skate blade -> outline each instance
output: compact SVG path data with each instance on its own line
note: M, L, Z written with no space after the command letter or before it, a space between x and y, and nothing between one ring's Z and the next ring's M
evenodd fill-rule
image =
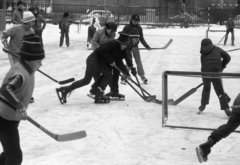
M199 163L202 163L208 161L202 157L201 153L201 149L198 147L196 147L196 152L198 159Z
M57 87L56 89L56 92L59 100L61 104L67 103L62 99L62 97L60 95L60 91Z
M118 98L110 97L110 100L113 101L125 101L125 98Z
M103 100L98 100L96 101L95 99L94 103L97 104L103 104L110 103L110 99L109 101Z
M87 96L94 100L95 100L95 96L90 94L87 94Z

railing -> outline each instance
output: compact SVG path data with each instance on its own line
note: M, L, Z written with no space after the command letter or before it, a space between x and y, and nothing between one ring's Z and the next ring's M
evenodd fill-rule
M83 5L57 4L51 5L39 4L40 12L49 22L55 23L61 18L63 13L67 11L70 13L70 16L73 20L81 22L85 19L91 17L89 12L96 10L109 11L112 15L105 15L107 14L100 15L100 21L104 22L109 21L114 21L120 24L127 24L130 19L132 14L138 14L140 17L141 24L160 26L170 26L181 25L185 26L185 24L190 25L196 25L207 24L208 20L208 10L206 9L186 8L186 13L181 13L180 8L162 7L140 7L106 6ZM217 23L228 19L228 17L230 14L234 17L240 14L240 10L234 9L210 9L210 23ZM7 10L6 11L6 21L11 23L11 18L12 10ZM11 5L9 2L6 7L8 9ZM25 8L29 8L30 6L28 3Z

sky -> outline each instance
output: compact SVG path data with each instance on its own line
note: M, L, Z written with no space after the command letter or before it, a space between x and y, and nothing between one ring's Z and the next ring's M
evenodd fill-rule
M58 142L27 121L22 121L19 127L21 146L23 153L23 165L150 165L199 165L195 152L197 146L206 141L212 131L185 129L176 129L162 126L162 105L145 101L128 85L119 85L120 92L126 96L126 101L112 101L108 104L94 104L94 100L87 97L93 81L88 85L73 91L66 104L61 105L54 90L62 86L36 71L35 80L34 103L30 105L27 111L29 116L51 132L59 134L65 134L84 130L88 133L86 138L65 142ZM141 82L141 86L152 95L156 95L158 100L162 100L162 72L167 71L192 71L199 72L201 67L199 50L201 41L205 36L206 26L185 28L175 27L150 29L146 26L143 26L144 37L148 44L153 48L163 47L172 38L172 44L165 50L141 50L141 56L146 76L150 82L146 85ZM74 78L78 80L84 77L86 66L86 59L91 52L86 46L87 36L87 26L83 25L79 27L73 24L70 29L70 46L59 47L60 30L57 25L47 24L46 28L43 33L43 39L46 56L40 69L58 81ZM202 86L191 96L175 106L168 105L169 114L167 124L178 126L208 128L214 129L227 122L228 118L221 109L216 95L212 88L210 103L201 115L196 114L200 105ZM216 144L213 148L206 165L238 165L240 161L239 152L239 133L234 133ZM168 98L175 100L191 89L202 83L201 77L170 76L168 84ZM230 38L226 46L218 43L225 34L221 32L209 33L209 37L215 45L227 50L238 48L240 44L238 37L240 33L239 29L235 29L236 38L235 47L230 46ZM223 79L225 90L231 98L230 106L240 90L238 79ZM239 64L240 57L238 51L229 52L232 59L224 72L239 73ZM0 81L2 81L10 66L7 55L0 51ZM225 26L212 25L210 30L225 30ZM118 31L122 30L123 26L119 26ZM7 25L8 29L13 25ZM109 92L109 87L105 92Z

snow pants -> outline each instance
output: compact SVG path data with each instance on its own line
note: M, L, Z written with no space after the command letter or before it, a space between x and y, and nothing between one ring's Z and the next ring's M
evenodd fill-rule
M0 141L2 145L3 149L3 151L0 156L0 165L21 165L22 161L22 152L20 146L20 141L18 129L19 122L17 121L10 121L5 119L0 116Z
M215 91L219 99L221 110L224 110L229 108L228 101L226 95L225 95L221 79L213 78L203 78L203 85L204 83L202 93L201 104L205 105L209 104L210 95L211 89L211 84L212 82Z
M99 86L102 90L106 90L105 89L111 80L112 78L112 73L110 68L105 64L103 64L99 63L96 57L96 55L97 54L93 53L87 58L86 65L87 65L84 78L80 80L76 81L72 83L71 88L73 90L89 84L91 81L96 71L100 72L103 76L99 81Z
M59 46L61 47L62 46L64 41L64 36L65 38L66 45L68 48L69 44L69 28L68 30L67 26L66 26L62 28L61 31L60 42Z
M222 138L226 138L228 136L238 128L240 124L240 98L240 94L238 94L234 101L233 106L239 106L239 107L232 108L232 113L227 123L222 125L211 133L210 138L214 139L217 142L221 140Z

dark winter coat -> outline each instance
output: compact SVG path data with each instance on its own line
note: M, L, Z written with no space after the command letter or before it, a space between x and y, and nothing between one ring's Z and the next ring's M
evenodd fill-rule
M64 17L60 20L59 25L59 29L64 30L70 31L69 30L69 28L71 24L72 23L74 22L68 17L65 17L64 19Z
M201 71L204 72L222 72L222 71L230 61L231 59L230 55L226 52L220 48L213 45L209 45L202 47L200 52L201 54L201 65L202 63Z
M140 36L140 41L143 45L144 47L149 48L149 46L146 42L144 38L143 33L142 27L138 24L136 25L132 24L132 21L129 22L131 23L127 25L123 28L123 32L129 34L139 34ZM133 45L136 46L138 45Z
M234 21L233 20L229 20L226 22L226 26L227 30L233 30L235 27Z
M99 63L107 64L111 64L111 63L115 62L117 66L122 63L122 61L124 58L126 62L129 67L132 67L133 65L131 57L130 58L129 53L126 53L126 50L121 50L121 46L119 42L116 40L112 40L104 44L95 50L93 53L96 57ZM129 73L128 72L126 68L126 67L122 67L124 68L119 68L125 73ZM120 67L120 65L118 66Z

